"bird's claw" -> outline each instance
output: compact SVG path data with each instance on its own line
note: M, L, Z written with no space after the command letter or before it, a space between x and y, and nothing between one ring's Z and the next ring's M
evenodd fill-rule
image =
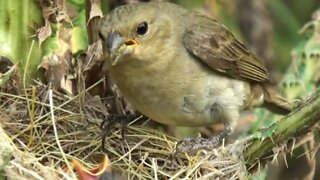
M223 139L231 133L231 127L229 123L225 123L225 128L222 132L217 135L207 139L201 137L191 138L186 138L178 142L176 146L176 153L181 152L185 153L194 154L198 151L202 149L203 150L211 150L215 148L219 147Z
M111 133L112 129L114 129L115 126L118 121L121 125L121 135L124 140L124 132L128 123L128 119L132 118L131 117L131 116L120 115L116 114L111 114L109 118L103 121L100 126L102 130L102 135L101 133L102 141L102 150L105 151L105 140L107 136Z
M201 138L203 137L190 138L186 138L178 142L176 146L176 152L188 153L189 154L194 154L200 150L208 150L213 149L219 147L221 143L221 139L217 136L214 137L209 139Z

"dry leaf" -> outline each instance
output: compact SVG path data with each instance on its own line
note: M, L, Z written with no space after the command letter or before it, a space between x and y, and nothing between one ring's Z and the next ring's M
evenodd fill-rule
M52 31L50 24L48 20L49 19L45 19L45 26L42 27L38 29L38 38L40 45L51 35Z
M101 10L100 0L91 0L91 5L90 14L88 22L95 17L100 17L100 19L103 15L102 11Z
M56 55L52 55L50 58L46 57L45 57L38 67L38 68L42 68L45 69L45 75L47 82L52 84L52 88L56 90L60 89L60 85L64 76L66 76L68 69L68 65L65 60L65 59L60 57Z

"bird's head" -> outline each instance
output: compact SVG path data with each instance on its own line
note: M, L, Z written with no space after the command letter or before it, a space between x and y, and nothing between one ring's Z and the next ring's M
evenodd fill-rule
M163 55L164 47L169 45L168 40L172 38L173 27L172 18L171 19L169 13L164 13L163 10L169 11L165 9L166 3L140 3L138 4L133 4L121 6L115 9L102 19L99 30L100 36L103 42L104 52L113 66L126 61L150 61L155 58L155 55Z

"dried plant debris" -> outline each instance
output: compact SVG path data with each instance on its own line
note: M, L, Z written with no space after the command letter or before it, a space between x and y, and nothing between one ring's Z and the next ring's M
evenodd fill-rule
M243 179L246 175L246 168L239 155L241 145L237 144L218 148L210 152L202 151L193 156L178 153L174 153L176 139L154 129L129 124L125 133L125 139L121 138L120 128L116 127L112 134L106 140L106 152L101 152L101 134L100 123L109 115L94 102L98 99L92 99L85 102L92 102L80 105L78 97L71 98L65 95L55 92L51 94L46 86L38 85L38 87L26 90L25 96L16 96L4 93L0 93L0 124L2 128L1 143L0 147L7 147L10 158L5 161L5 176L24 178L41 177L47 179L46 176L55 177L74 177L67 169L72 168L71 160L79 160L84 167L92 168L103 161L105 154L109 157L114 172L125 179L153 179L157 177L161 179L176 178L204 179L224 178L231 179ZM24 173L20 173L22 168Z
M103 14L100 7L101 7L100 2L100 0L91 0L90 3L91 1L91 6L89 20L87 21L89 21L95 17L97 17L101 18L103 15Z
M55 0L42 0L38 1L38 3L41 8L43 17L45 22L43 27L40 27L37 31L39 43L42 44L46 39L52 35L52 29L50 23L66 22L71 24L71 22L70 18L67 13L66 8L66 3L65 1Z

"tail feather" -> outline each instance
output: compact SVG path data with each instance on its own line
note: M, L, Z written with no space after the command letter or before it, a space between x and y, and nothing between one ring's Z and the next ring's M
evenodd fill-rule
M290 113L294 108L296 105L295 103L283 97L273 88L269 86L262 86L264 98L264 102L262 106L266 108L272 112L277 114L286 115Z

